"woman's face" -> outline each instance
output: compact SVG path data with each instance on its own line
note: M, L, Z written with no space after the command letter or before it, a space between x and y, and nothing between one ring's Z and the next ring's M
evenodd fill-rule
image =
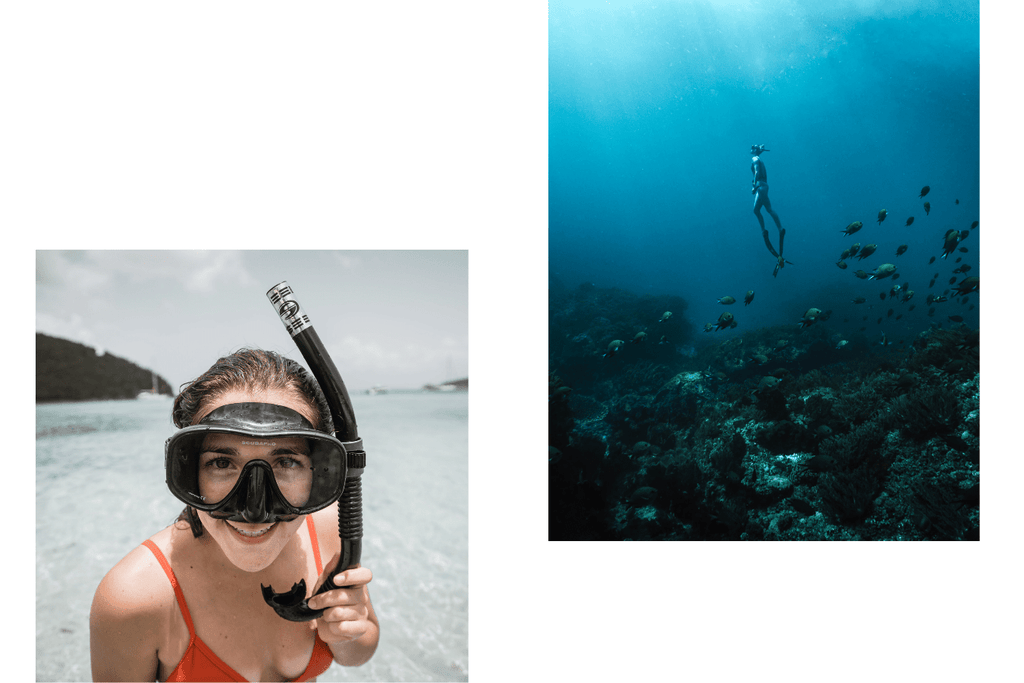
M270 464L282 493L291 502L302 504L310 491L308 446L305 439L277 439L272 443L252 440L242 436L221 433L208 435L204 441L200 460L199 486L207 500L217 500L229 491L242 467L251 460L262 459ZM253 524L217 519L202 511L198 511L204 528L217 543L228 560L238 568L248 572L256 572L266 568L275 561L304 521L304 516L285 522ZM312 423L317 422L309 408L291 392L268 390L258 394L242 391L232 391L210 402L196 418L197 422L218 407L232 403L251 402L271 403L295 410Z

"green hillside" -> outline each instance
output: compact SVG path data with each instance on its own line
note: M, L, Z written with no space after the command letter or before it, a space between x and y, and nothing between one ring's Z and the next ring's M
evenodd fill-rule
M152 376L150 370L140 367L129 361L109 354L97 356L95 349L78 343L37 333L36 338L36 402L126 399L134 399L140 391L152 389ZM159 393L174 396L173 391L166 381L158 375L157 384Z

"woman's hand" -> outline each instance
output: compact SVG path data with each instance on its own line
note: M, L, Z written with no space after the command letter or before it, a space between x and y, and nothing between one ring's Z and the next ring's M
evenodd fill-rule
M322 640L331 645L339 644L357 640L373 631L375 640L377 627L367 587L372 578L372 573L369 569L357 565L338 574L334 579L334 584L345 587L328 591L310 598L307 604L312 609L324 609L324 614L313 622ZM318 581L318 587L323 584L339 558L337 554Z

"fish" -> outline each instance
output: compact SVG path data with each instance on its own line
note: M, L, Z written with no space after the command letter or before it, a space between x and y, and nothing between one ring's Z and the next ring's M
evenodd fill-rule
M965 247L961 247L957 250L963 253L968 253L968 249Z
M930 190L930 186L924 186L921 191L919 198L922 198L928 194Z
M887 213L887 209L883 209L879 211L878 216L878 223L879 225L885 220Z
M607 358L615 355L618 351L625 343L623 340L613 340L609 345L607 350L603 357Z
M667 340L667 336L663 335L660 339L658 343L659 345L662 344L666 344L670 343L668 339Z
M848 267L844 260L840 260L835 264L841 269L845 269Z
M959 203L959 199L956 199L955 201L955 205L956 204L958 205Z
M857 257L862 260L875 252L877 248L877 244L869 244L862 248Z
M908 218L905 224L905 227L910 226L913 222L914 221L914 217L912 216Z
M924 209L926 213L926 217L930 212L930 203L928 202L924 202Z
M745 306L750 304L754 298L754 290L749 290L746 294L744 300Z
M885 332L882 332L881 335L880 345L885 346L887 346L891 344L887 339Z
M901 285L894 285L889 292L889 298L893 298L899 295L901 289Z
M719 330L729 328L733 328L737 326L737 324L732 314L728 312L723 312L716 323L716 331Z
M890 317L895 313L894 309L890 308L891 309L888 309L886 316L889 317Z
M902 244L897 248L896 252L896 256L899 256L906 252L908 248L908 245L904 244Z
M957 315L948 316L948 320L955 322L963 322L964 320L963 316Z
M975 276L965 278L954 290L957 296L979 291L979 278Z
M896 272L896 267L894 264L886 263L877 267L874 273L871 274L869 279L877 280L892 276Z
M932 256L929 261L928 263L931 264L936 260L936 257L934 256Z
M718 300L718 303L726 305L730 305L736 302L735 297L729 296L724 296Z
M975 221L971 223L970 229L973 229L979 226L979 221Z
M846 340L840 340L835 347L837 350L842 348L848 344L849 342Z
M866 279L870 276L864 271L862 270L858 270L854 273L857 278L862 279Z
M850 256L854 256L860 249L861 245L858 241L858 243L854 243L850 248Z
M863 296L858 296L852 300L852 303L857 304L864 303L866 300Z
M885 300L886 299L886 295L885 292L881 292L880 294L880 298L881 300Z
M630 504L636 506L645 503L651 503L657 498L657 489L648 486L644 486L634 491L630 497Z
M856 221L849 224L845 229L840 231L842 233L848 235L855 233L860 230L863 226L862 222Z
M822 313L820 309L814 308L812 307L806 311L802 319L798 324L801 328L805 328L814 323Z
M665 311L667 312L664 312L659 321L660 322L662 323L668 320L672 317L672 313L669 311Z
M947 231L944 237L944 243L942 257L944 259L954 251L960 240L960 235L959 231L952 229Z
M956 276L952 276L948 282L948 284L953 284L955 283L957 279Z
M647 337L647 333L643 331L638 332L632 341L632 343L640 343L644 341Z
M713 330L714 328L714 324L712 323L706 323L704 328L704 332L709 332Z
M912 299L915 293L913 290L908 290L904 286L904 293L901 299L901 302L905 303Z

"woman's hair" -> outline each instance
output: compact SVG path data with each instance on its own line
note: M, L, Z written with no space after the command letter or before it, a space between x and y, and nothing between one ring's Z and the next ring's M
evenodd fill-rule
M334 429L329 407L323 393L315 379L297 362L274 352L256 349L242 349L218 360L210 369L193 381L182 385L172 407L172 421L179 428L191 426L208 413L207 406L219 397L231 391L242 391L258 395L270 390L289 391L305 404L316 418L311 422L316 429L333 435ZM195 537L202 536L202 527L199 517L191 507L186 507L176 521L188 521Z

